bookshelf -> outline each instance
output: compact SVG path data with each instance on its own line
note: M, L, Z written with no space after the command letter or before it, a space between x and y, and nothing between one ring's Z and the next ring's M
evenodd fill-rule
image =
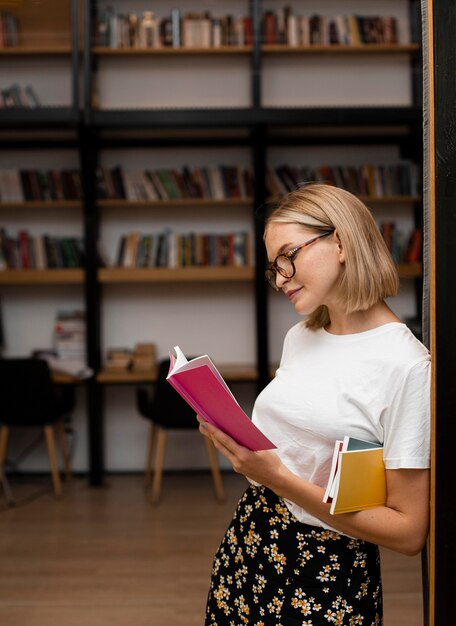
M0 14L7 12L14 15L18 24L17 41L12 45L0 48L0 90L10 90L13 85L23 89L30 84L42 105L32 108L17 105L0 109L0 170L17 170L58 169L66 166L79 168L78 145L79 96L78 91L78 21L76 17L77 2L65 0L56 4L45 0L38 3L23 2L3 3ZM33 349L51 347L53 325L57 309L64 308L84 309L84 269L9 269L0 271L0 293L3 323L5 333L2 356L28 356ZM45 234L82 236L84 213L82 201L60 201L38 200L8 201L0 200L0 226L16 239L19 230L26 230L34 237ZM74 417L75 429L83 433L85 426L85 395L84 384L67 377L55 375L56 384L75 385L77 401ZM25 461L26 469L34 471L46 469L38 453L33 460ZM75 467L87 468L85 450L76 450L74 461ZM18 434L13 438L16 451L29 443L27 435Z
M118 283L141 282L149 283L160 282L221 282L244 281L253 281L254 277L254 271L252 267L237 268L229 267L190 267L186 268L156 268L152 269L136 268L106 268L100 269L98 275L100 283Z
M78 74L77 69L79 50L79 32L78 3L74 0L68 0L59 3L57 7L49 0L38 3L7 3L2 10L1 18L3 31L6 35L0 48L0 66L2 70L2 93L13 86L23 90L29 85L39 103L28 100L28 106L14 98L13 104L1 109L0 126L23 128L45 124L57 128L65 124L74 128L78 118L79 101ZM10 17L14 26L9 21Z
M147 383L152 383L156 381L157 377L155 371L150 373L120 372L109 372L102 369L97 376L97 381L102 384L124 384ZM218 368L224 379L229 382L244 383L255 383L257 376L256 368L244 365L232 364L219 364ZM272 377L277 366L271 367L270 374ZM68 377L62 377L62 380L68 381Z
M417 44L379 44L349 45L339 45L335 44L329 45L323 45L291 46L284 44L265 44L260 47L263 54L288 54L311 55L317 54L332 55L342 55L340 54L355 55L374 54L378 55L401 54L410 54L419 53L421 47Z
M0 273L0 285L29 285L76 284L83 284L84 280L84 273L82 269L57 269L41 270L28 269L24 270L5 270Z
M0 109L0 132L8 136L8 149L29 155L30 167L62 137L62 150L70 150L80 169L84 195L83 201L0 203L0 214L15 228L21 219L50 222L70 213L78 223L87 249L84 269L0 272L0 283L3 299L18 292L38 298L41 289L48 294L78 290L87 312L89 365L98 377L85 383L90 482L100 484L106 466L105 455L119 444L109 429L122 430L123 418L117 411L134 413L131 395L120 396L110 385L153 381L153 375L123 377L103 372L103 356L108 346L157 337L160 357L170 348L173 324L182 324L190 340L189 353L208 351L225 365L229 380L248 381L260 389L271 375L270 364L278 361L282 334L294 321L284 304L267 291L263 276L265 262L262 240L265 212L270 200L266 192L265 169L280 163L321 165L339 151L347 163L366 164L377 150L385 151L385 161L420 160L421 121L419 33L415 31L417 1L352 0L343 12L375 13L398 16L401 25L398 43L351 45L292 45L266 43L262 36L263 13L284 8L278 0L236 0L232 2L187 2L176 8L238 14L251 17L253 41L240 45L146 48L113 48L102 46L92 36L98 11L109 3L84 0L81 15L76 1L59 3L57 14L49 9L38 16L28 3L18 4L17 16L24 14L24 37L18 45L0 51L0 65L13 64L20 76L45 73L49 63L65 73L65 93L57 98L43 98L43 107ZM120 235L137 227L142 233L160 231L168 222L175 231L187 231L194 222L198 231L247 228L252 238L252 262L245 267L98 267L98 242L108 245L108 256L114 259ZM245 198L185 198L161 200L102 199L97 196L96 168L120 165L133 169L219 164L226 158L231 163L239 162L252 170L254 190ZM361 196L378 217L419 223L420 199L418 192L399 195ZM409 308L414 307L421 274L421 264L398 264ZM334 2L309 0L294 7L296 13L335 13ZM145 3L117 0L111 5L127 12L149 10ZM169 15L169 3L160 1L155 4L158 16ZM376 83L372 92L361 84L366 76ZM207 345L198 337L197 322L208 336ZM227 326L222 337L218 336L216 321ZM77 87L80 72L82 77L82 94ZM353 82L359 73L361 85ZM116 470L115 460L107 465ZM391 94L384 86L393 85Z
M34 45L25 45L21 47L17 46L8 48L0 48L0 56L4 57L25 56L51 56L58 55L70 56L71 52L71 46L69 45L42 46Z
M204 55L243 55L251 53L252 46L222 46L218 48L205 48L201 47L185 48L168 48L152 49L130 48L110 48L95 46L91 49L94 56L160 56L174 55L181 56Z

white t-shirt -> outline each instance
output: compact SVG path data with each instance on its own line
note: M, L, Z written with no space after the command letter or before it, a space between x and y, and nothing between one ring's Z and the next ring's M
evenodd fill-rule
M335 441L347 435L383 444L386 469L411 468L428 468L430 460L430 357L427 350L403 323L390 323L365 332L347 335L333 335L322 329L309 331L301 321L290 329L285 338L281 362L275 377L257 398L253 412L253 422L277 445L277 453L283 462L293 473L326 489ZM311 525L330 527L287 499L286 505L298 520Z

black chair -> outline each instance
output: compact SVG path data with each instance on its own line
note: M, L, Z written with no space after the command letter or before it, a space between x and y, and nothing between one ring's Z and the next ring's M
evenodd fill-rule
M151 477L151 472L155 447L157 448L155 458L152 491L152 501L157 502L160 496L165 452L167 437L167 431L173 429L197 429L199 425L196 419L195 412L180 396L166 380L169 369L169 358L159 362L155 390L152 397L145 388L137 388L137 407L140 414L151 422L149 436L145 475L145 487L149 484ZM220 470L218 465L216 449L208 438L204 437L209 458L216 498L221 501L224 499L224 490Z
M53 488L56 496L60 497L62 493L61 479L58 466L54 430L56 430L61 449L66 478L71 479L70 461L65 439L65 431L63 418L72 410L74 402L72 392L68 394L59 394L53 382L50 369L46 361L33 358L6 358L0 360L0 476L3 480L10 429L38 427L44 430L51 469Z

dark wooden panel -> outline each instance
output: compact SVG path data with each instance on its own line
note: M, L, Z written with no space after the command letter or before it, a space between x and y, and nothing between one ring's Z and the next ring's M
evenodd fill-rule
M454 73L456 65L456 3L445 0L434 0L434 65L435 87L434 101L435 127L435 237L436 266L435 317L436 330L435 361L436 408L435 423L436 436L435 447L435 548L433 574L435 583L434 610L433 620L436 626L454 623L454 591L456 587L456 571L453 565L456 554L456 502L453 496L454 490L452 483L454 450L453 445L456 435L456 386L455 381L456 329L455 320L456 298L455 282L456 270L456 84Z

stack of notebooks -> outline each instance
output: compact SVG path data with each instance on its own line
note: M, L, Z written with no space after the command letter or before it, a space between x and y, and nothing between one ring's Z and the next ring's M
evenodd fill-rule
M330 514L338 514L362 510L384 505L386 501L386 477L383 459L383 448L381 444L369 442L346 436L343 441L337 440L335 444L329 480L324 496L323 501L331 504Z

